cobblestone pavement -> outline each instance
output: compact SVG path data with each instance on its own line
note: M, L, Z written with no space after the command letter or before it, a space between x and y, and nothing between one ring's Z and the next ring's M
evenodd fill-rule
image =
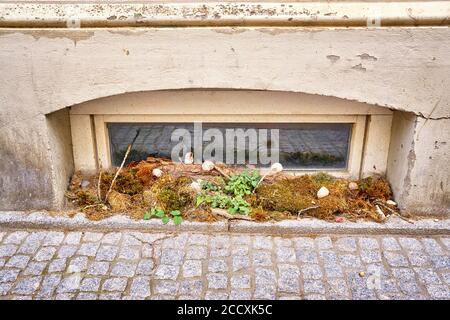
M274 237L269 236L216 234L174 234L130 232L66 232L42 230L0 230L0 299L7 299L357 299L450 299L450 237L362 236Z

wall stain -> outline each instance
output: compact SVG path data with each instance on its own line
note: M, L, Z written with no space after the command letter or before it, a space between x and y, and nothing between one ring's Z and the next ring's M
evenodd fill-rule
M358 57L362 60L373 61L377 61L378 59L378 58L372 55L366 54L368 53L364 53L356 56Z

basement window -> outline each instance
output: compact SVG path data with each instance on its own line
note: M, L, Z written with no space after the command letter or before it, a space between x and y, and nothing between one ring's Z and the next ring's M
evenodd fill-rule
M253 164L257 167L265 167L271 164L263 158L274 156L271 152L271 147L278 151L278 160L287 170L343 170L347 169L352 124L348 123L266 123L262 124L238 123L201 123L202 150L208 150L208 145L215 146L210 155L229 164ZM145 160L149 155L159 157L171 158L171 152L180 141L171 139L172 134L175 130L184 129L189 132L189 141L194 141L194 123L108 123L107 128L109 139L111 162L113 166L120 166L127 148L135 136L139 132L127 162ZM245 138L241 144L234 135L228 135L237 132L246 133ZM216 136L210 140L208 133L215 129ZM203 155L202 161L210 159Z

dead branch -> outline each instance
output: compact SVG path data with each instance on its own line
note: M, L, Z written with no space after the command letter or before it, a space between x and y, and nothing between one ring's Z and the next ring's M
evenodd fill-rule
M253 221L253 219L251 217L243 215L237 214L233 214L235 215L229 214L229 213L222 209L212 209L211 212L212 214L223 217L229 220L237 219L238 220L242 220Z
M97 196L100 201L102 201L101 196L101 184L102 174L102 170L100 170L99 175L97 187Z
M318 205L314 206L308 207L307 208L301 209L298 213L297 219L300 219L300 215L307 211L320 208L320 206Z
M231 179L229 175L227 174L217 166L215 164L214 169L216 170L222 175L229 180Z
M140 130L139 128L136 132L136 134L131 143L129 144L125 154L122 162L114 177L112 181L109 189L105 197L104 203L105 202L106 203L108 199L108 197L112 190L115 182L121 171L132 148L132 147L138 136L140 132Z

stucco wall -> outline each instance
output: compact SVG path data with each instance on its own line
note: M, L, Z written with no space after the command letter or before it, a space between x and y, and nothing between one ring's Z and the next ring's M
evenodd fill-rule
M55 174L67 157L54 157L50 145L52 134L46 124L45 115L63 108L89 100L128 92L188 88L214 88L272 90L300 92L343 98L410 112L410 116L416 124L414 128L400 126L402 122L397 116L393 124L400 134L395 136L397 146L402 144L410 149L406 154L392 150L388 172L395 187L397 200L405 207L430 213L449 213L448 192L449 171L448 158L448 119L450 115L450 102L448 53L450 49L450 29L446 27L396 28L313 28L291 27L276 28L258 27L223 28L205 27L199 28L44 29L0 29L0 148L2 155L0 166L0 209L12 209L54 207L61 198L61 180ZM413 152L415 156L413 163L408 162ZM438 150L434 145L435 140L439 141ZM436 179L437 173L443 179Z

